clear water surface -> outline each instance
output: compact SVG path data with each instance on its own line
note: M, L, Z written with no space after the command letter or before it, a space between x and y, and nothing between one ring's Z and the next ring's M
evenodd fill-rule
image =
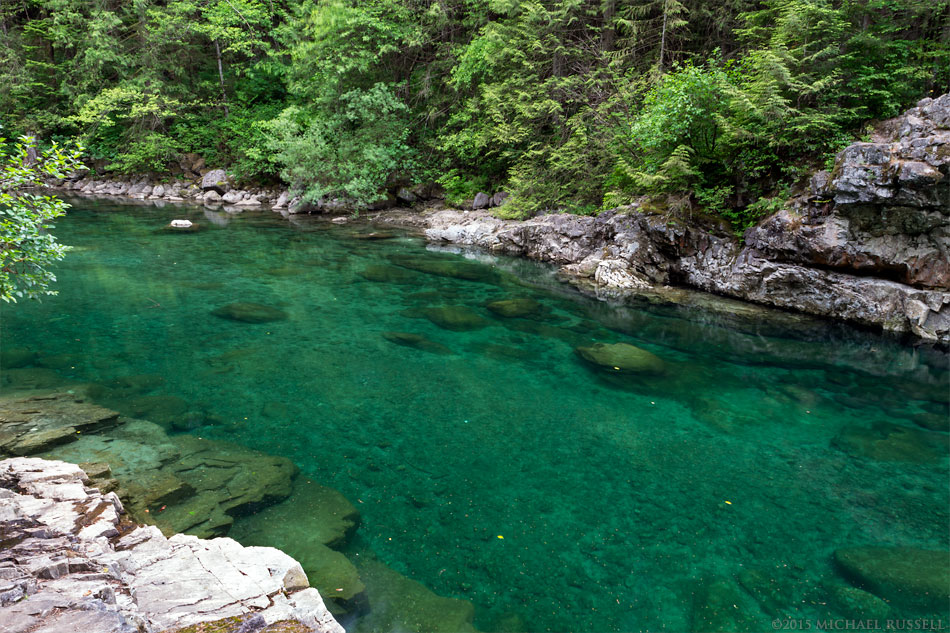
M189 207L173 209L78 200L55 231L63 242L77 247L59 267L58 296L2 309L2 344L35 348L45 355L79 354L81 361L61 373L84 382L131 374L162 374L166 392L228 424L194 430L293 459L307 476L339 490L361 510L360 547L370 548L390 566L441 594L474 602L476 624L481 630L582 631L688 630L696 624L697 599L721 578L734 585L758 572L776 588L772 618L846 617L827 604L825 587L844 582L831 561L835 548L872 544L947 550L948 535L947 419L949 379L946 354L840 325L737 307L726 312L647 302L617 305L583 297L555 281L553 269L524 260L429 250L421 239L404 235L381 241L357 239L371 228L306 219L289 222L267 211L231 215ZM598 370L579 359L573 348L595 342L631 342L663 359L666 371L630 376ZM256 324L217 319L210 311L236 301L265 304L286 312L287 320ZM467 306L480 318L464 330L443 328L426 317L428 307ZM529 297L541 305L530 318L503 318L485 309L487 301ZM191 235L161 230L172 217L188 217L205 228ZM427 349L393 343L385 332L420 334ZM949 617L946 612L896 609L900 617ZM462 262L463 278L446 276Z

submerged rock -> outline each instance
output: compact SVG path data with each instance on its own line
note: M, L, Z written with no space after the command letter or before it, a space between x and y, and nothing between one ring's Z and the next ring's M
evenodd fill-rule
M0 375L0 385L13 389L34 390L59 388L66 384L66 380L55 371L49 368L33 367L28 366L15 369L5 369Z
M432 341L421 335L412 333L402 332L383 332L382 335L386 340L399 345L436 354L449 355L453 353L448 347L439 343Z
M433 323L442 328L454 331L466 331L484 328L491 323L473 310L465 306L453 306L430 307L421 309L421 314Z
M413 283L418 279L418 275L412 273L403 268L385 265L372 265L357 274L370 281L385 283L394 283L398 284Z
M351 236L355 239L370 241L377 241L393 239L398 237L398 235L394 233L373 231L366 233L356 233Z
M538 315L542 310L542 305L536 300L529 298L512 298L514 299L498 300L487 303L485 307L494 314L507 318L529 317Z
M355 622L355 633L367 633L379 631L402 631L418 633L474 633L475 629L473 625L474 608L471 603L463 600L440 597L419 583L403 576L378 561L366 559L361 561L358 570L366 585L370 611Z
M72 394L62 393L19 398L13 397L0 400L0 452L12 455L28 455L38 453L58 445L78 440L83 432L89 433L99 431L116 426L119 422L117 413L86 402Z
M932 463L938 461L948 453L947 439L946 435L879 421L869 427L853 425L844 427L832 442L834 446L850 454L866 457L879 461L886 461L920 463Z
M24 348L9 348L5 347L0 353L0 368L5 369L11 369L25 367L35 364L37 355L34 351Z
M171 426L188 410L188 404L180 397L162 394L142 396L132 399L123 408L134 417L147 419L164 425Z
M575 351L577 355L589 363L601 368L620 372L657 374L665 372L665 364L660 358L649 352L638 347L625 343L605 344L596 342L593 346L577 347Z
M925 609L946 609L950 599L950 551L936 551L907 547L888 547L866 546L839 549L834 552L834 561L851 581L881 597L896 604Z
M863 619L871 619L884 620L893 614L890 605L878 596L858 588L842 584L833 584L826 587L829 603L841 614L858 620Z
M223 306L212 311L211 314L220 318L237 321L256 324L281 320L286 320L288 317L287 313L279 309L261 304L246 302L238 302Z
M289 495L296 468L289 459L268 455L227 443L185 435L169 437L161 426L144 420L128 420L120 418L121 425L109 429L109 436L98 434L94 427L80 434L73 432L67 444L44 447L42 456L79 463L108 464L113 477L121 483L120 495L135 520L159 526L165 533L186 532L203 537L227 535L235 516L257 510L280 501Z
M393 263L399 266L433 275L472 281L491 283L498 283L502 277L496 271L486 266L462 260L399 255L389 258Z
M748 600L736 584L723 578L708 581L700 582L695 593L692 623L692 630L696 633L741 633L761 630L747 607Z
M359 514L352 504L336 491L309 481L298 480L294 485L292 495L284 502L238 520L229 535L245 545L271 545L281 549L300 561L312 584L329 600L340 603L339 607L345 611L359 610L365 600L363 584L355 567L343 554L331 548L344 546L358 527L360 519Z

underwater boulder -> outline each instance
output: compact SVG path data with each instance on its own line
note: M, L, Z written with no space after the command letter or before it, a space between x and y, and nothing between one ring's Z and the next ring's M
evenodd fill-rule
M432 341L421 335L412 333L402 332L383 332L382 337L388 341L395 344L431 353L445 355L449 355L453 353L448 347L439 343Z
M439 596L418 582L404 576L376 560L361 556L358 567L360 576L366 585L370 610L356 622L355 633L374 631L411 631L433 633L473 633L477 630L473 626L474 608L472 603L464 600Z
M312 586L316 587L327 599L342 602L341 608L348 610L365 598L361 595L365 589L353 564L341 553L330 548L345 546L360 524L360 513L342 494L335 490L299 477L294 483L290 497L284 501L236 521L229 535L243 544L278 547L299 561L307 574Z
M384 283L394 283L398 284L411 283L417 279L418 275L414 274L403 268L387 265L372 265L357 273L362 277L370 281Z
M842 584L830 584L825 587L827 594L827 602L841 614L857 620L866 619L884 620L892 615L891 607L887 602L871 593L858 588Z
M603 369L629 373L663 373L665 369L665 364L663 360L651 353L636 346L625 343L606 344L602 343L595 343L594 345L574 348L579 357L591 364Z
M420 312L423 316L439 327L454 331L465 331L485 328L490 322L470 308L464 306L450 305L446 306L424 308Z
M722 577L706 581L700 581L694 593L695 598L692 617L692 630L696 633L736 633L762 630L756 621L749 600L735 583Z
M462 260L411 256L398 255L390 257L390 261L399 266L433 275L471 281L498 284L501 278L499 273L488 266Z
M20 368L32 365L36 362L36 352L25 348L5 348L0 353L0 368L7 369Z
M288 317L287 313L279 309L261 304L248 302L237 302L217 308L211 312L212 315L223 319L256 324L282 320L286 320Z
M127 412L133 417L146 419L164 426L171 426L176 419L188 410L188 405L182 398L172 395L159 394L142 396L132 399L126 403L117 403L116 406L123 412Z
M888 601L916 608L933 609L945 609L950 601L950 551L927 550L910 547L863 546L838 549L834 553L834 561L850 581Z
M869 427L854 425L845 426L832 441L832 445L841 450L850 454L869 458L878 461L890 462L931 463L939 461L948 451L946 434L927 431L914 427L903 426L877 420Z
M509 299L493 301L486 304L486 308L493 313L504 318L524 318L538 315L542 310L542 305L536 300L529 298L515 298Z

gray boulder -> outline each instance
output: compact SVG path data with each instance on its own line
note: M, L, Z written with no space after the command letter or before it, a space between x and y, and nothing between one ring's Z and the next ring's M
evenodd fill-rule
M273 209L281 209L286 208L289 200L289 195L287 191L282 191L278 197L273 205Z
M491 197L487 194L483 192L478 192L475 197L472 206L472 208L477 210L481 209L485 209L489 207L491 203Z
M411 205L418 201L418 196L411 191L405 187L400 187L397 191L395 195L397 200L402 204Z
M202 190L206 191L213 190L222 195L230 190L230 186L227 174L223 169L214 169L205 174L202 178L201 183Z
M222 197L222 202L229 204L235 204L239 202L245 198L246 192L237 190L233 190L225 193Z

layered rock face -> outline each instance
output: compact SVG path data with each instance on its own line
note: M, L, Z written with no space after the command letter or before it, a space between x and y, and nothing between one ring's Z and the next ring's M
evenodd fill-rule
M114 492L104 494L90 486L86 472L73 464L36 458L19 457L0 461L0 623L4 631L42 633L85 631L101 633L157 632L231 617L242 630L289 630L343 633L316 589L311 588L299 563L279 550L268 547L244 547L228 537L208 540L178 534L167 539L155 526L138 527L123 517L123 506Z
M924 100L901 117L881 125L872 142L853 144L838 155L833 173L819 173L812 179L810 191L790 201L783 210L746 232L743 246L727 234L686 226L662 215L648 214L635 205L607 212L595 218L552 214L522 222L502 221L481 212L440 211L428 216L426 234L430 241L470 245L561 264L565 273L591 281L599 291L638 290L678 283L749 301L916 335L924 340L950 341L950 94Z

